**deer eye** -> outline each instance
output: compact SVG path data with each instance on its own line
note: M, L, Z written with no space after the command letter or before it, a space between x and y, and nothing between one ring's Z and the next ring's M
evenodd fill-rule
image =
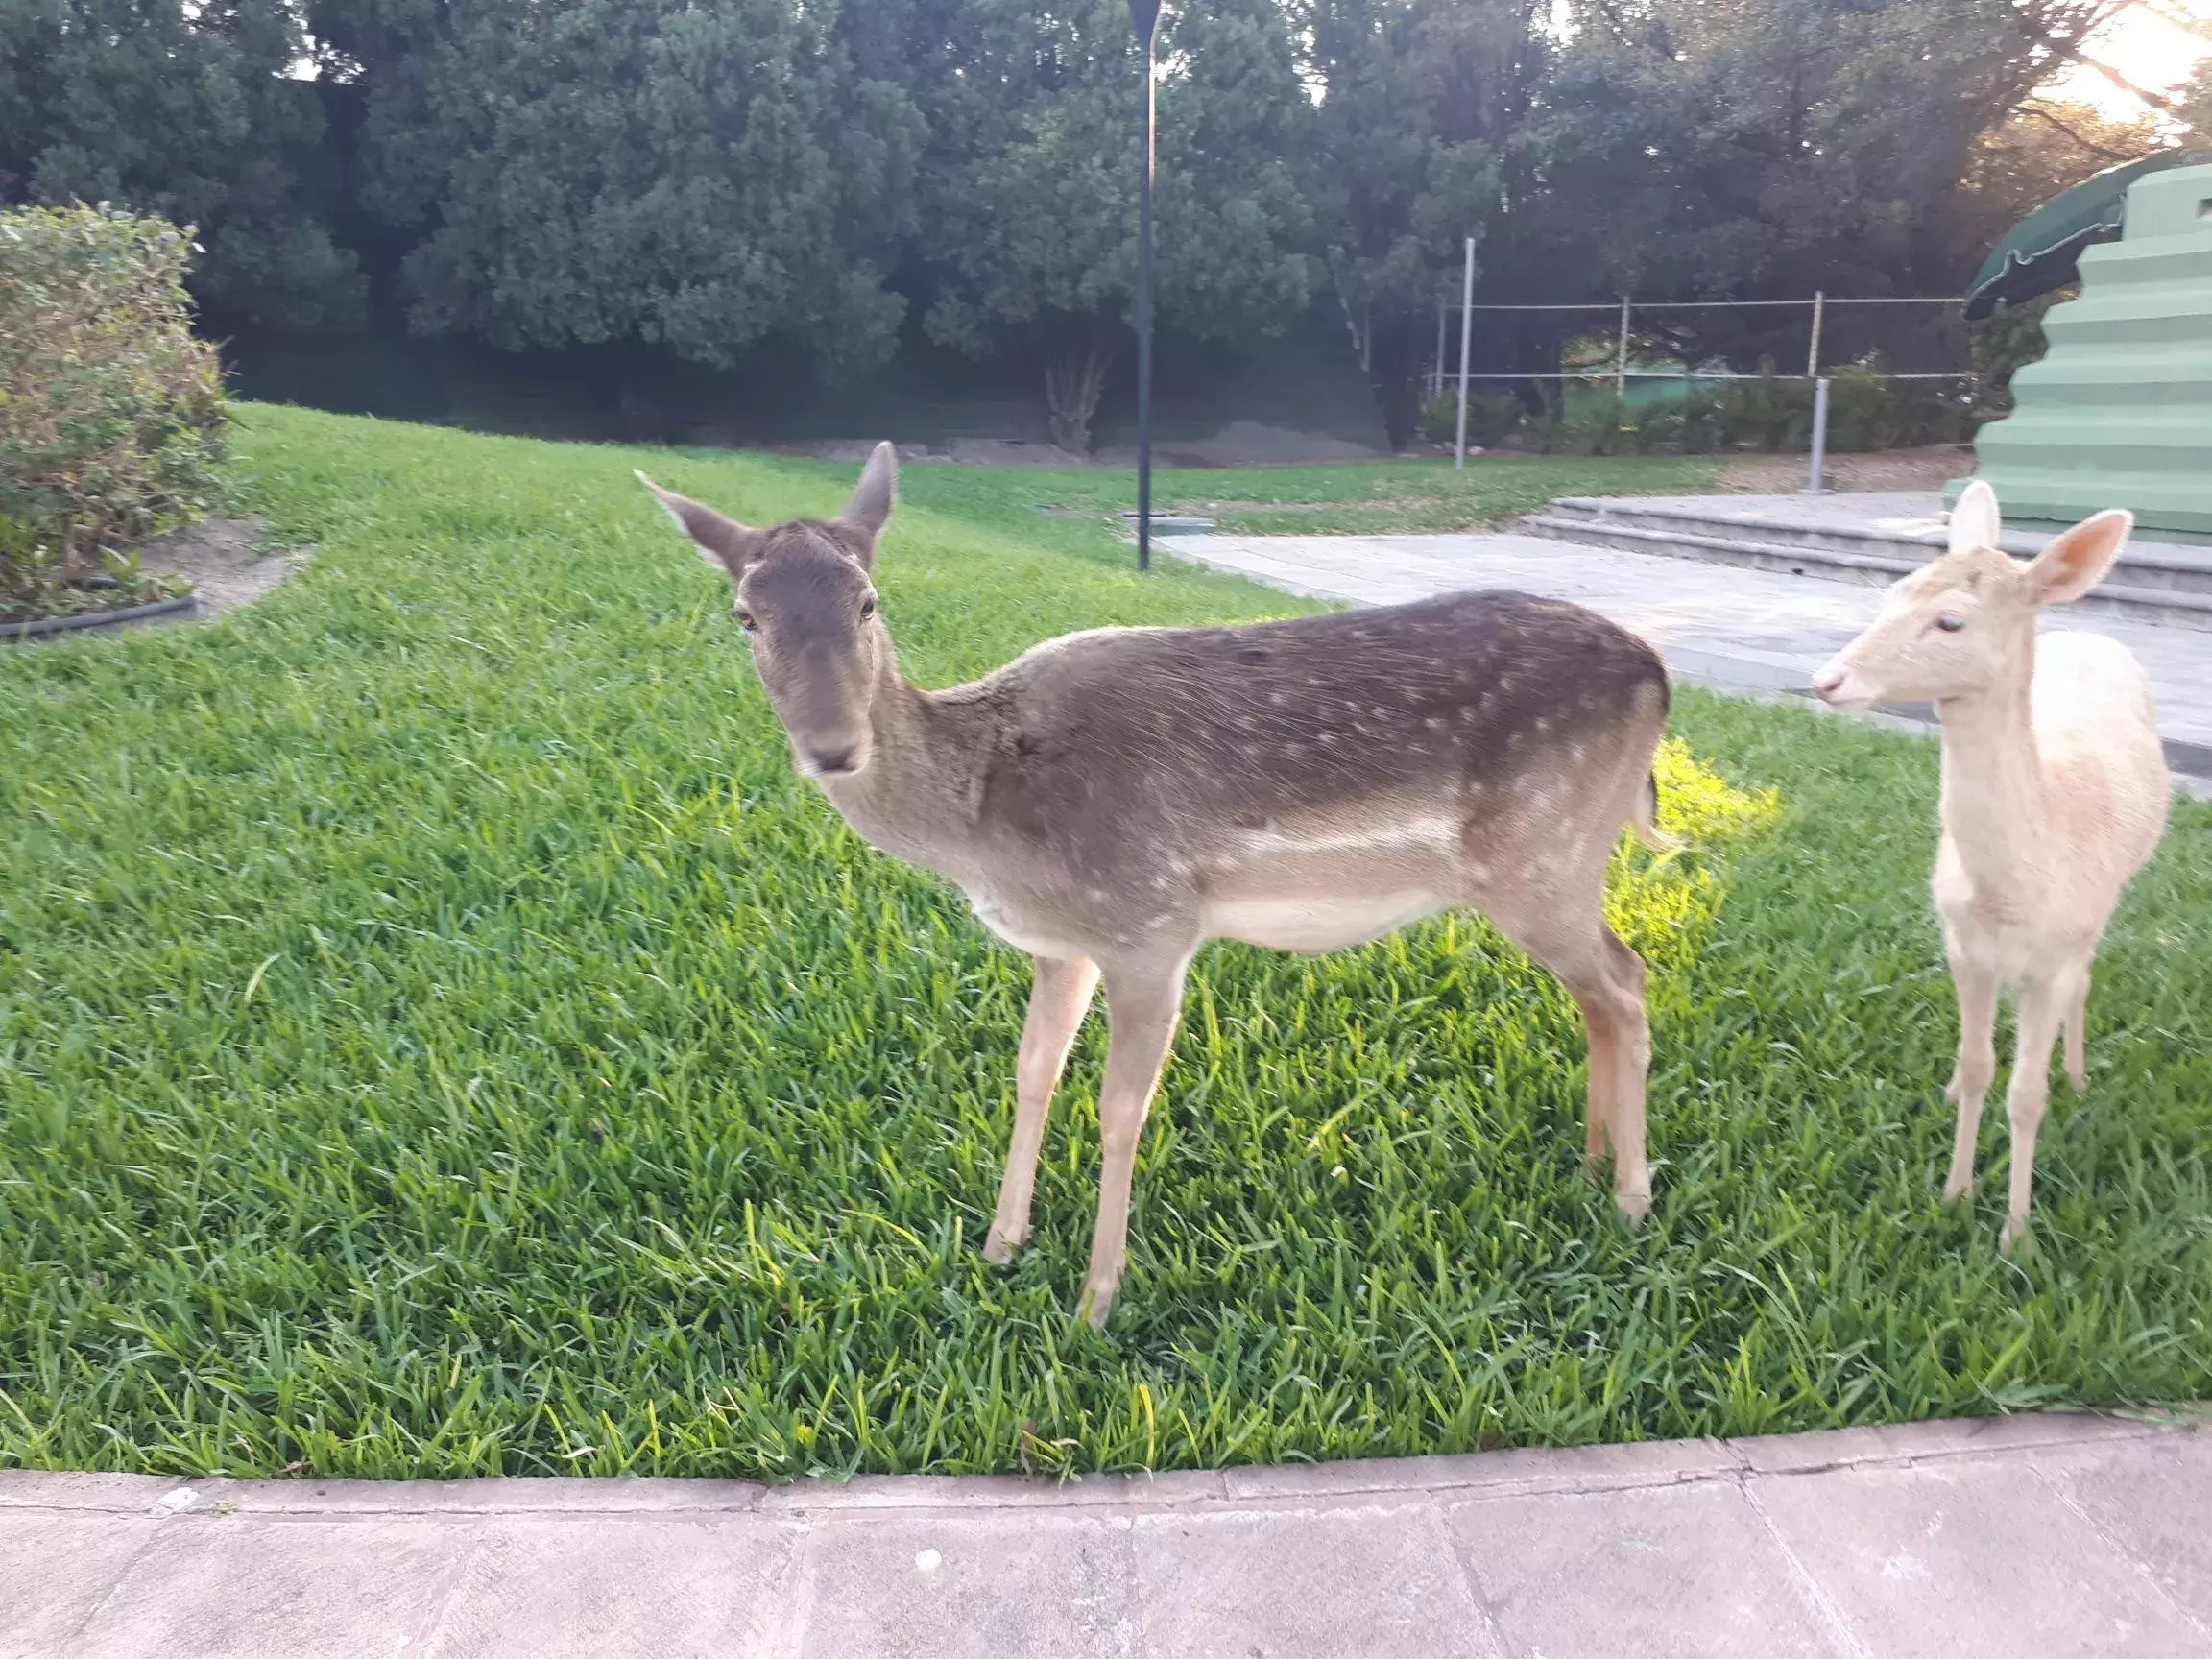
M871 618L878 613L878 601L875 596L871 596L862 603L859 613L863 620Z
M1936 618L1936 627L1947 633L1956 633L1961 631L1966 625L1964 618L1951 615L1941 615Z
M734 619L743 630L749 634L757 632L757 622L750 612L740 607L733 610L733 614Z

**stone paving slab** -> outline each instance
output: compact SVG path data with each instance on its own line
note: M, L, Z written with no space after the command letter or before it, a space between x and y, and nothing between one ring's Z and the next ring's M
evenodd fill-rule
M2212 1636L2167 1594L2139 1561L2113 1548L2032 1466L1984 1460L1931 1468L1858 1469L1761 1480L1753 1488L1776 1538L1802 1567L1863 1651L1901 1659L1942 1659L1976 1650L2041 1655L2203 1655Z
M1940 492L1834 491L1819 495L1730 493L1662 496L1568 497L1575 503L1635 513L1654 513L1739 526L1751 531L1771 527L1872 536L1938 549L1947 543L1948 506ZM2128 542L2128 551L2202 568L2212 556L2205 546L2133 533ZM2007 524L1999 540L2006 550L2021 557L2040 552L2059 533L2057 528Z
M1833 1617L1815 1602L1744 1490L1733 1483L1705 1483L1608 1494L1603 1499L1538 1497L1455 1501L1446 1511L1470 1573L1514 1652L1551 1654L1696 1654L1718 1659L1824 1659L1849 1647L1839 1640Z
M1402 536L1193 536L1161 541L1164 551L1300 594L1361 604L1388 604L1466 589L1510 588L1586 605L1650 640L1678 674L1728 688L1768 692L1807 687L1814 670L1872 619L1883 597L1878 588L1508 534L1451 534ZM2057 609L2045 613L2045 627L2094 632L2120 640L2141 661L2153 685L2161 734L2176 742L2212 750L2212 639L2202 631Z
M1724 1442L1705 1440L1054 1482L1015 1479L874 1478L848 1483L590 1479L420 1482L192 1480L0 1471L0 1659L376 1654L407 1659L757 1655L762 1659L893 1659L897 1656L1335 1659L1534 1659L1580 1654L1774 1656L2146 1654L2212 1659L2212 1430L2194 1422L2051 1414Z

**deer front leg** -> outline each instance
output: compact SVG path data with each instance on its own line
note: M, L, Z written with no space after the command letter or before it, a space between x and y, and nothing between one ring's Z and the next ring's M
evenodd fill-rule
M2090 983L2089 974L2085 968L2080 975L2077 989L2065 1017L2065 1063L2069 1084L2075 1094L2079 1095L2086 1092L2085 1041L2086 1000Z
M2009 1256L2027 1230L2037 1134L2047 1105L2052 1051L2062 1018L2074 996L2073 974L2036 985L2021 997L2018 1013L2016 1055L2006 1099L2011 1133L2008 1214L2000 1238L2001 1252Z
M1185 962L1111 971L1106 977L1110 1029L1109 1049L1100 1099L1101 1151L1100 1198L1083 1300L1091 1326L1103 1329L1124 1262L1127 1227L1137 1144L1173 1034L1179 1007Z
M1993 1077L1995 1065L1993 1042L1996 990L1994 974L1972 963L1955 958L1952 967L1960 1014L1960 1039L1954 1072L1944 1095L1957 1106L1953 1158L1943 1191L1948 1200L1963 1195L1972 1186L1976 1146L1984 1095Z
M1099 975L1096 966L1088 960L1065 960L1035 957L1033 985L1017 1064L1017 1113L996 1211L983 1251L986 1261L1003 1265L1028 1236L1036 1166L1048 1116L1051 1096L1091 1000Z

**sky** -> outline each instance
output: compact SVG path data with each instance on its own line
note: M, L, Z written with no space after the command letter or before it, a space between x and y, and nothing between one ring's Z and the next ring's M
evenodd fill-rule
M2154 4L2132 5L2091 39L2091 53L2137 84L2166 91L2177 87L2189 78L2198 60L2212 52L2212 42L2158 15L2160 12L2212 23L2212 0L2154 0ZM2145 106L2089 68L2076 65L2055 80L2050 89L2054 95L2091 104L2112 118L2136 118L2147 112Z

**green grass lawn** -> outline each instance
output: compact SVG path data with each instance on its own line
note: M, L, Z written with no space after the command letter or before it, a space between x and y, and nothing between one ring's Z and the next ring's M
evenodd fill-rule
M1404 533L1498 527L1564 494L1682 493L1707 488L1718 469L1711 459L1656 456L1594 458L1499 456L1478 458L1459 470L1448 459L1400 458L1386 461L1158 471L1155 475L1155 511L1214 517L1224 530L1253 534ZM1135 507L1135 477L1131 469L1093 468L995 469L919 464L903 469L902 484L913 502L964 516L999 518L1008 509L1047 507L1107 519Z
M1820 1427L2065 1402L2171 1402L2212 1389L2212 812L2186 807L2112 929L2092 1003L2090 1096L2056 1095L2040 1156L2035 1256L1999 1259L2005 1116L1991 1109L1975 1202L1940 1204L1953 1014L1923 883L1933 843L1934 749L1877 730L1685 693L1666 777L1669 816L1698 847L1670 862L1623 853L1615 911L1652 964L1654 1212L1634 1236L1579 1172L1580 1035L1562 995L1476 924L1445 920L1330 959L1210 948L1140 1160L1130 1271L1103 1335L1072 1320L1094 1206L1098 1026L1079 1047L1045 1148L1033 1246L1006 1272L979 1261L1007 1127L1027 964L986 939L950 891L862 847L792 772L713 579L629 478L638 456L252 407L240 436L250 496L313 565L266 603L218 625L0 652L0 1464L249 1474L709 1473L1169 1466ZM1146 580L1100 526L1033 512L1035 474L914 467L879 575L910 674L943 685L1078 625L1287 613L1296 602L1169 562ZM663 480L757 520L835 506L854 469L737 457L651 456Z

